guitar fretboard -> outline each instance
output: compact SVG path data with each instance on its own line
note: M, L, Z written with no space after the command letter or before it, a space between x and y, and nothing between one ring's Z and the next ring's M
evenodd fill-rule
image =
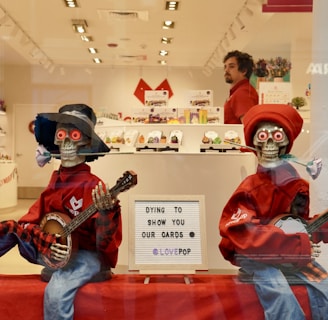
M116 185L112 187L109 191L110 195L103 196L103 198L107 198L110 200L116 197L119 193L127 190L133 186L137 184L137 175L132 171L128 171L117 181ZM70 234L84 222L95 213L99 210L97 209L94 203L86 209L79 214L67 224L63 228L62 233L61 231L61 236L66 237Z

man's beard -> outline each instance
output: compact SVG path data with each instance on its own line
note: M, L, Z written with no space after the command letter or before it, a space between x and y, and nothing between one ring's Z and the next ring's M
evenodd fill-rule
M231 75L226 76L228 75L225 75L225 82L229 84L233 83L233 81L230 76Z

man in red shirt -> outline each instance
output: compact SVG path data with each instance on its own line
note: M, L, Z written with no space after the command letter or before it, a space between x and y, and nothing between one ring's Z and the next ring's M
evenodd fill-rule
M249 79L253 73L254 63L252 58L249 54L238 51L231 51L223 58L224 66L224 75L226 83L230 83L230 94L224 105L224 124L241 124L245 114L250 108L258 103L258 94L254 87L250 84Z
M244 130L246 144L256 152L259 164L256 173L245 178L231 196L223 210L219 224L219 228L222 239L218 245L223 257L234 265L241 267L241 274L245 275L253 281L260 301L264 309L265 319L275 320L284 319L305 319L303 311L292 291L287 280L291 277L307 287L313 319L326 319L328 312L328 283L327 272L314 260L321 253L318 245L319 241L328 242L328 224L318 225L316 229L311 232L305 227L311 220L309 212L309 186L307 181L301 178L293 166L281 157L290 151L294 141L301 131L303 120L295 109L288 105L272 104L254 106L244 116Z

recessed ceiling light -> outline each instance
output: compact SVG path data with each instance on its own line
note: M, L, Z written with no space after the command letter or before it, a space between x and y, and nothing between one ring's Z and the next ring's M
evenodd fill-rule
M73 30L76 32L81 33L79 34L86 33L87 31L87 25L88 27L86 20L79 20L73 19L72 22Z
M94 54L98 52L96 48L93 48L92 47L88 48L88 49L91 54Z
M93 59L94 63L98 64L102 63L102 60L98 58L95 58Z
M163 24L162 28L165 29L173 29L175 25L175 24L174 22L170 20L167 20L163 22Z
M162 65L166 65L167 63L167 61L165 60L159 60L158 63Z
M160 50L159 55L163 56L167 56L168 55L168 51L164 50Z
M64 0L64 2L66 6L66 7L73 8L78 7L77 1L75 0Z
M91 36L81 35L81 40L86 42L90 42L94 40L93 39Z
M178 9L179 3L178 1L166 1L166 4L165 9L168 10L173 11Z
M170 44L172 42L173 38L166 37L162 37L161 42L161 43L166 44Z

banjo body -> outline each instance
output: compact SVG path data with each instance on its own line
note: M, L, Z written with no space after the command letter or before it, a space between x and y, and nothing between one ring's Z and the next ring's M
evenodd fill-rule
M47 266L53 269L57 269L62 268L67 265L69 261L73 258L73 253L77 250L78 246L78 240L74 233L70 233L65 236L61 236L58 240L62 245L67 245L67 251L68 253L65 259L61 261L56 260L51 258L50 255L44 255L46 254L41 255L42 260L46 263ZM58 212L54 212L45 215L40 224L43 231L52 234L57 234L62 235L64 232L66 226L70 223L72 219L68 215Z
M47 254L41 254L41 257L44 263L51 269L59 269L65 267L74 258L74 254L78 248L78 241L77 236L74 232L80 225L98 211L93 202L91 205L72 219L64 213L56 212L46 214L41 221L40 226L43 231L52 234L58 234L59 236L57 241L62 244L67 246L67 250L68 254L64 260L59 261L51 258L51 251ZM137 174L132 171L126 171L121 178L118 179L115 186L110 189L110 197L116 197L119 193L127 190L137 184ZM104 198L109 197L105 195Z
M318 215L314 220L308 221L297 215L289 214L283 214L279 215L273 219L270 223L284 231L284 233L288 234L299 233L307 233L311 239L312 233L316 231L319 227L328 222L328 210ZM293 270L295 270L295 265L288 263L280 265L280 269L286 272Z

